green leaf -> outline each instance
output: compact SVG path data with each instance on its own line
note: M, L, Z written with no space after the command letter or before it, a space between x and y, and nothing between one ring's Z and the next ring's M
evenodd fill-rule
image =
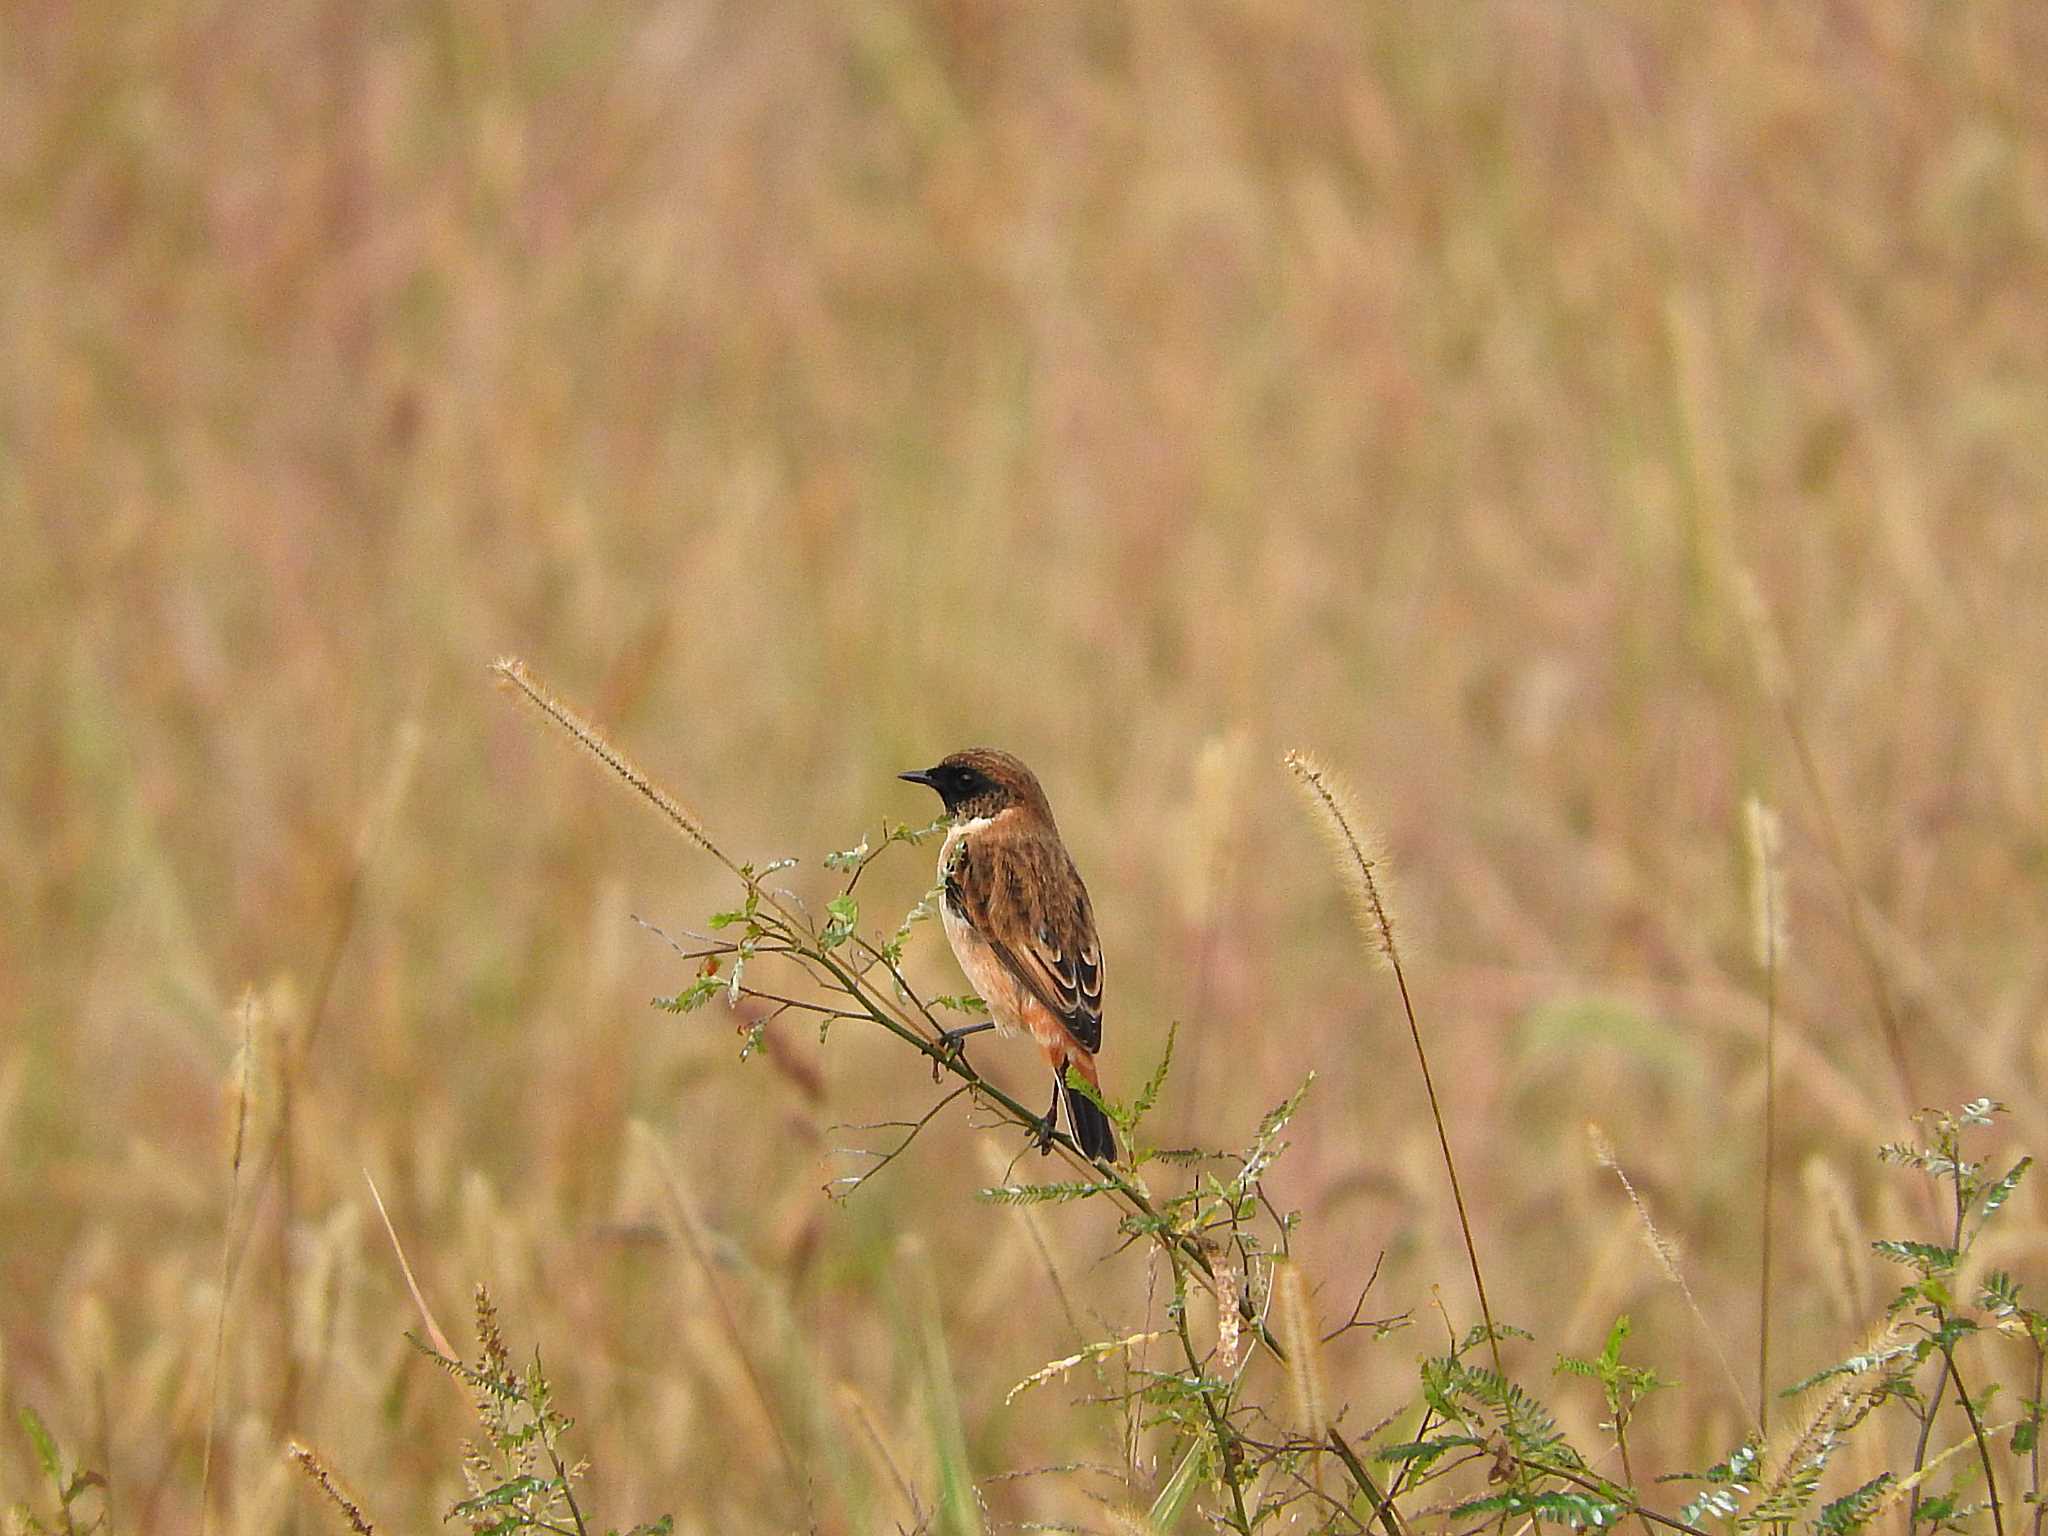
M1607 1529L1620 1521L1624 1513L1621 1505L1578 1492L1551 1491L1535 1492L1510 1491L1469 1501L1451 1509L1448 1518L1454 1520L1474 1514L1499 1512L1512 1517L1526 1516L1538 1521L1552 1520L1574 1528Z
M674 1013L687 1013L701 1006L729 985L726 979L714 973L698 977L689 987L673 996L653 999L653 1006Z
M1098 1088L1080 1076L1077 1068L1069 1064L1063 1079L1070 1090L1077 1093L1114 1120L1116 1116Z
M1448 1450L1463 1447L1481 1448L1486 1444L1484 1440L1473 1435L1451 1434L1418 1441L1408 1442L1385 1447L1376 1452L1374 1459L1387 1463L1402 1462L1413 1462L1416 1474L1425 1471Z
M1144 1117L1153 1107L1168 1075L1172 1063L1178 1028L1178 1020L1170 1022L1167 1040L1161 1057L1153 1072L1131 1104L1126 1130L1134 1132Z
M1191 1443L1148 1511L1147 1526L1152 1532L1166 1533L1173 1530L1199 1482L1204 1443L1198 1436Z
M1989 1187L1982 1199L1979 1227L2008 1200L2030 1167L2033 1159L2029 1156L2023 1158L2006 1174Z
M1022 1205L1048 1203L1061 1203L1116 1191L1118 1186L1113 1183L1073 1182L1012 1185L982 1188L977 1191L977 1198L990 1203L1009 1205Z
M1740 1506L1738 1495L1730 1489L1712 1486L1687 1502L1680 1510L1679 1519L1689 1525L1696 1525L1708 1517L1731 1519L1738 1513Z
M549 1492L555 1488L555 1480L522 1475L453 1505L448 1518L464 1518L484 1511L516 1504L533 1496Z
M53 1484L62 1486L61 1460L58 1446L41 1418L32 1407L23 1406L20 1412L20 1420L34 1448L38 1462Z
M1785 1398L1795 1397L1826 1381L1845 1375L1860 1375L1903 1361L1913 1353L1913 1344L1894 1344L1881 1350L1858 1355L1823 1369L1783 1389L1778 1395Z
M1881 1255L1896 1262L1911 1266L1924 1276L1932 1277L1952 1272L1958 1263L1959 1255L1955 1249L1917 1241L1887 1239L1874 1242L1872 1248Z
M1825 1536L1846 1536L1860 1529L1878 1513L1895 1481L1892 1472L1882 1472L1876 1477L1823 1507L1816 1518L1814 1529Z
M858 923L859 910L856 897L843 893L830 901L827 909L831 919L820 935L821 946L829 950L844 944L852 935Z

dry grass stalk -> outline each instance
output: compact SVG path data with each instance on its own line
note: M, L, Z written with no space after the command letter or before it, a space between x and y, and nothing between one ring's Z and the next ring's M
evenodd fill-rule
M780 1412L749 1346L747 1334L721 1284L711 1258L708 1234L682 1187L680 1177L658 1134L648 1124L635 1120L630 1132L652 1162L678 1234L682 1237L698 1267L714 1302L729 1346L740 1363L773 1437L791 1487L801 1490L806 1506L810 1501L810 1483L785 1432Z
M1881 1034L1907 1109L1922 1104L1906 1050L1903 1030L1848 856L1847 844L1798 708L1784 654L1762 589L1752 573L1743 570L1736 584L1740 609L1759 676L1765 690L1779 710L1801 772L1816 809L1830 865L1841 888L1855 949L1865 972Z
M1768 1435L1771 1399L1769 1357L1773 1287L1774 1212L1776 1187L1777 979L1786 939L1786 927L1780 827L1776 813L1753 795L1745 805L1751 869L1750 900L1754 959L1765 980L1765 1029L1762 1191L1760 1217L1758 1381L1759 1422Z
M1498 1338L1445 1123L1395 939L1393 922L1383 899L1361 829L1364 823L1351 795L1319 761L1300 751L1289 751L1283 759L1303 794L1312 820L1332 850L1339 879L1351 901L1354 917L1364 937L1384 958L1393 971L1420 1068L1451 1189L1496 1375L1504 1376Z
M230 1164L230 1181L216 1280L217 1292L214 1334L212 1344L200 1495L200 1536L210 1528L212 1470L229 1293L233 1278L236 1222L250 1101L250 1074L253 1055L257 1005L253 992L245 992L239 1006L243 1034L234 1065L235 1092Z
M1662 1276L1677 1289L1701 1333L1707 1341L1735 1398L1761 1433L1760 1415L1753 1409L1717 1335L1707 1319L1683 1273L1676 1245L1659 1230L1641 1196L1619 1162L1611 1141L1597 1124L1588 1122L1587 1133L1596 1162L1616 1176L1640 1224L1644 1240Z
M364 1169L364 1175L381 1220L398 1259L405 1282L419 1312L430 1344L445 1359L459 1359L459 1355L435 1319L417 1283L373 1177Z

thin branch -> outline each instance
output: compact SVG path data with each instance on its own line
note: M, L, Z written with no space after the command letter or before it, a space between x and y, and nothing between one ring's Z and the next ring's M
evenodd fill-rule
M2004 1536L2001 1506L1993 1463L1980 1418L1955 1366L1952 1348L1945 1348L1943 1352L1948 1361L1948 1374L1955 1382L1959 1402L1969 1423L1986 1477L1988 1493L1996 1536Z
M1327 1435L1329 1443L1356 1484L1372 1504L1386 1536L1407 1536L1406 1529L1388 1493L1382 1491L1339 1430L1331 1425Z
M1193 1384L1209 1420L1223 1477L1230 1494L1236 1518L1236 1528L1245 1536L1249 1536L1252 1530L1240 1486L1235 1437L1217 1406L1202 1363L1194 1348L1188 1326L1184 1288L1181 1284L1182 1272L1177 1261L1175 1265L1177 1297L1176 1328L1192 1376Z
M886 1153L876 1153L862 1149L848 1149L876 1159L872 1166L858 1174L834 1179L824 1188L828 1198L840 1201L848 1199L868 1181L903 1154L926 1126L949 1104L970 1089L964 1084L950 1091L934 1104L916 1121L875 1122L864 1125L847 1125L834 1128L852 1130L902 1128L908 1132L895 1147Z

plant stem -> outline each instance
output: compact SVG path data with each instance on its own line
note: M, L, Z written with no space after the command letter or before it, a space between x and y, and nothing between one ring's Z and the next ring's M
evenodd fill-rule
M1186 1360L1196 1383L1196 1390L1206 1412L1216 1444L1222 1475L1230 1493L1235 1514L1235 1527L1245 1536L1250 1536L1251 1528L1238 1479L1236 1437L1216 1405L1202 1363L1193 1346L1186 1315L1186 1294L1183 1271L1170 1252L1169 1257L1175 1266L1175 1313L1176 1327Z
M2002 1513L1993 1464L1979 1416L1960 1377L1954 1361L1952 1348L1944 1350L1948 1376L1954 1379L1959 1400L1971 1428L1986 1476L1988 1493L1996 1536L2004 1536Z
M1039 1116L975 1070L962 1053L926 1037L896 1018L870 995L865 985L825 950L805 947L804 954L829 970L838 986L859 1004L866 1016L909 1044L946 1071L950 1071L981 1096L1003 1108L1018 1125L1035 1130L1043 1124ZM1159 1214L1145 1193L1115 1168L1087 1158L1064 1132L1055 1131L1051 1141L1088 1173L1111 1186L1136 1214L1151 1224L1156 1242L1198 1268L1212 1291L1215 1283L1214 1265L1192 1236L1168 1234L1158 1229ZM1285 1361L1285 1352L1244 1297L1240 1298L1239 1314L1276 1358ZM801 937L792 929L791 940L801 945ZM773 903L764 892L764 902Z
M1638 1501L1636 1480L1634 1476L1626 1443L1624 1413L1617 1412L1615 1418L1616 1440L1619 1456L1632 1501L1636 1501L1636 1513L1643 1526L1644 1536L1653 1536L1647 1515Z
M1389 1496L1381 1491L1356 1454L1340 1432L1333 1425L1328 1432L1328 1441L1357 1485L1372 1504L1386 1536L1409 1536Z
M1764 1107L1760 1261L1758 1365L1758 1423L1764 1438L1769 1438L1770 1390L1769 1357L1771 1322L1773 1238L1776 1179L1776 1028L1777 912L1767 910L1764 921L1766 938L1765 997L1765 1100ZM1775 900L1774 872L1767 871L1761 883L1767 903Z
M2036 1364L2034 1380L2033 1403L2037 1405L2034 1411L2034 1439L2029 1452L2031 1489L2035 1511L2033 1522L2033 1536L2042 1536L2044 1513L2048 1513L2048 1506L2044 1506L2041 1495L2040 1450L2040 1410L2038 1406L2042 1401L2044 1382L2044 1365L2048 1365L2048 1352L2042 1349L2036 1334Z
M1922 1500L1918 1475L1924 1467L1927 1447L1931 1437L1941 1400L1954 1369L1951 1353L1945 1348L1942 1352L1943 1369L1923 1417L1910 1473L1915 1482L1908 1503L1908 1524L1906 1536L1914 1536ZM1960 1171L1954 1174L1955 1184L1954 1220L1951 1247L1960 1250L1964 1220L1964 1211ZM1947 1320L1945 1309L1936 1307L1936 1329L1944 1327ZM1951 1165L1958 1164L1959 1158L1955 1148L1949 1148Z
M1389 952L1404 1011L1418 1058L1433 1119L1446 1167L1483 1321L1486 1327L1490 1352L1496 1376L1505 1381L1497 1333L1485 1288L1469 1218L1438 1098L1403 970L1397 957Z
M1523 1469L1554 1476L1594 1493L1611 1497L1613 1489L1596 1480L1556 1466L1536 1464L1518 1458L1518 1463ZM1701 1527L1651 1510L1641 1504L1631 1489L1629 1499L1631 1511L1653 1524L1668 1530L1684 1533L1688 1536L1709 1536Z

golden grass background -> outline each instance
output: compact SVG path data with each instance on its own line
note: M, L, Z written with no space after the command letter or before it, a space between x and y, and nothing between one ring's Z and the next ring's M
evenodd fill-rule
M649 1011L682 969L628 914L688 925L729 896L714 866L487 686L491 657L524 654L748 857L808 860L930 806L890 775L976 740L1008 745L1041 770L1100 911L1112 976L1106 1083L1128 1095L1180 1018L1175 1133L1238 1144L1312 1064L1321 1076L1271 1188L1306 1217L1301 1258L1332 1320L1386 1249L1371 1310L1419 1309L1416 1330L1332 1348L1327 1391L1362 1427L1405 1398L1443 1303L1470 1321L1462 1253L1404 1028L1278 765L1299 744L1346 772L1375 821L1497 1312L1540 1336L1510 1354L1530 1378L1631 1311L1636 1349L1685 1381L1637 1422L1637 1465L1699 1464L1734 1443L1745 1411L1586 1144L1596 1119L1668 1234L1738 1375L1754 1355L1762 1002L1747 935L1744 795L1783 809L1787 871L1777 1358L1787 1379L1848 1349L1889 1281L1856 1247L1918 1230L1926 1210L1870 1153L1906 1128L1819 814L1753 663L1747 580L1767 606L1926 1103L2008 1099L1999 1145L2048 1152L2048 94L2048 12L2030 0L1802 5L799 3L145 5L29 0L0 20L0 1395L0 1493L30 1492L22 1403L113 1481L117 1530L195 1530L240 1037L256 1044L214 1467L215 1530L332 1529L281 1458L289 1434L318 1445L386 1529L431 1529L454 1493L463 1403L399 1337L417 1322L362 1178L374 1173L429 1300L458 1340L470 1284L490 1280L514 1341L543 1347L615 1523L673 1509L684 1531L787 1529L804 1513L699 1267L678 1243L636 1119L667 1148L832 1531L907 1517L874 1445L933 1503L920 1306L937 1306L974 1474L1117 1457L1118 1413L1013 1382L1076 1347L1039 1245L1099 1335L1148 1327L1143 1272L1111 1263L1095 1212L986 1209L990 1138L953 1115L846 1209L820 1198L849 1122L919 1113L934 1089L906 1053L850 1027L740 1066L729 1020ZM987 1484L998 1518L1096 1522L1165 1472L1151 1466ZM2001 1259L2046 1284L2042 1194L2023 1187ZM862 883L869 914L894 920L928 878L920 849ZM912 965L938 991L959 983L929 928ZM932 1253L933 1295L905 1278L905 1235Z

